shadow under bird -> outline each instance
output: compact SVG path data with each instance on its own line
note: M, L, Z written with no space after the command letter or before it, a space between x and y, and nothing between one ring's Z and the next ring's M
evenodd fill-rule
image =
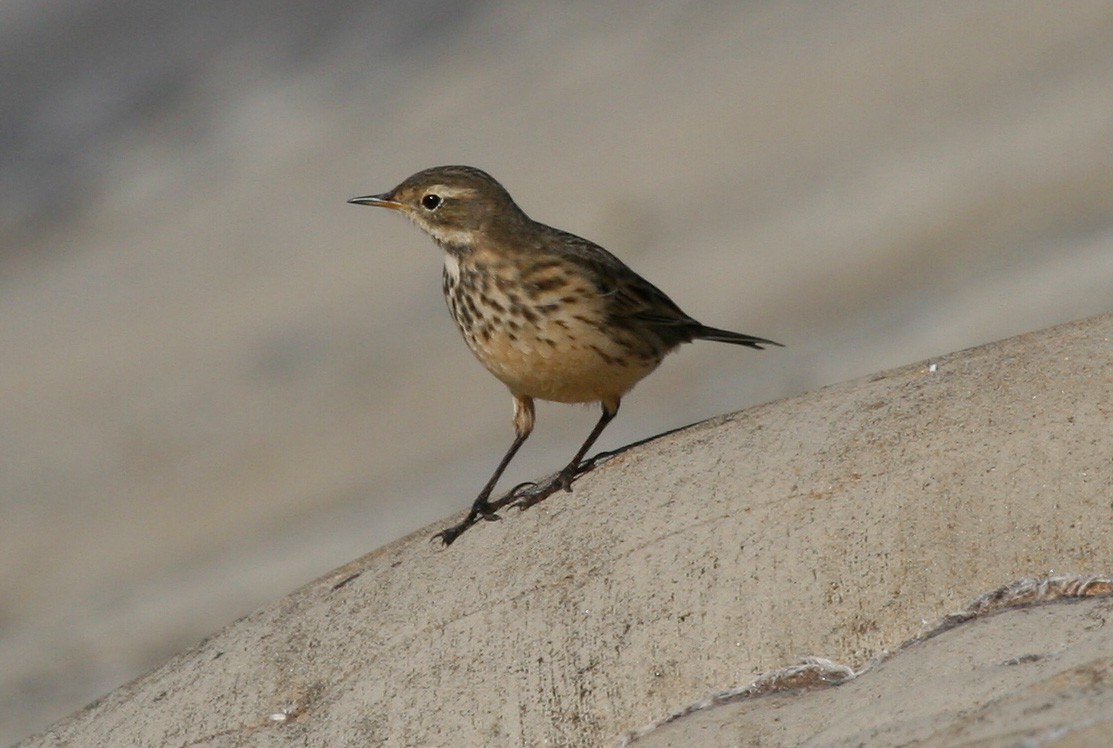
M681 344L699 339L731 343L757 349L779 342L705 326L682 311L671 299L599 245L530 219L500 183L483 171L469 166L439 166L415 173L389 192L350 199L349 203L393 209L408 217L445 252L442 287L451 315L472 352L494 376L508 387L513 397L515 438L463 521L433 536L448 546L480 519L499 519L496 510L510 501L525 509L561 489L567 490L588 465L586 453L618 411L622 397ZM534 427L534 399L569 403L601 403L602 415L569 463L546 484L523 484L512 490L506 501L490 502L490 495L501 475Z

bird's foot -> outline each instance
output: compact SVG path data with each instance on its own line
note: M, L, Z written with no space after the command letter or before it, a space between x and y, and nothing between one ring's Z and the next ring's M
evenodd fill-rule
M533 481L525 481L512 488L500 501L501 505L506 505L514 503L523 496L531 495L533 491L537 490L538 484Z
M467 516L459 523L443 530L431 537L431 541L440 541L444 547L448 547L462 534L481 519L488 521L497 521L502 519L496 512L497 507L485 500L477 500L473 505Z
M530 488L520 491L525 485L517 487L513 493L515 499L512 505L523 511L533 506L561 490L571 492L573 482L585 471L582 464L569 466L548 481L541 484L529 484Z
M462 522L437 533L430 538L430 542L436 541L440 541L443 547L448 547L475 522Z

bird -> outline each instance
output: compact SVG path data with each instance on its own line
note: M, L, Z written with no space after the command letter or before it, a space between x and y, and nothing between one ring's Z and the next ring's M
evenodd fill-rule
M761 350L766 346L782 346L771 340L703 325L680 309L667 295L606 250L591 241L531 219L497 180L479 168L450 164L418 171L387 192L352 198L347 203L385 208L402 214L428 235L444 254L442 289L452 318L474 356L509 389L513 402L514 439L462 521L432 536L448 547L477 521L501 519L490 496L502 474L535 427L535 399L567 403L598 403L603 413L569 463L545 484L523 483L510 492L523 509L561 490L571 491L572 482L585 470L585 455L618 412L622 398L681 344L697 340L719 341Z

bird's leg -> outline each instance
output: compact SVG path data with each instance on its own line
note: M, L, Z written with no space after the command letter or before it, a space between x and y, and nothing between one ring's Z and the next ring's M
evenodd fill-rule
M432 539L439 540L447 547L481 518L487 520L496 520L500 519L491 503L488 501L490 494L501 475L517 451L527 438L528 434L517 434L513 442L489 480L473 503L468 514L461 522L434 535Z
M497 507L487 500L502 474L516 453L531 433L534 421L533 399L514 395L514 421L516 436L491 477L473 503L469 512L461 522L434 535L432 540L440 540L446 548L481 518L487 520L497 520L501 518L496 514Z
M533 489L523 492L515 504L521 511L538 503L559 490L571 491L572 482L581 474L585 472L583 458L611 420L618 414L619 400L602 401L602 415L580 448L569 463L550 481Z

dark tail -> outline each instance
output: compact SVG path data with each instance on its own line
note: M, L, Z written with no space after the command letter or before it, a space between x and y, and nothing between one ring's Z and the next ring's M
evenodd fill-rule
M763 350L765 345L783 347L783 345L774 341L753 336L705 326L700 326L694 333L693 338L728 343L750 347L759 350Z

